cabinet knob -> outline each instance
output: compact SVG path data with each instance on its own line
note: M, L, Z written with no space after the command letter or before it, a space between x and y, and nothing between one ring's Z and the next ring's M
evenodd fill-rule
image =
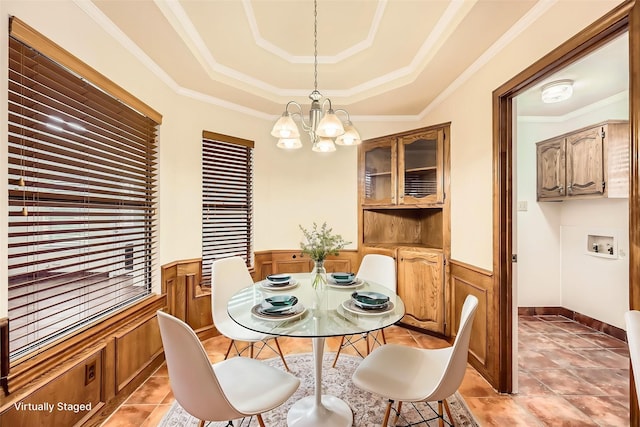
M561 193L563 192L564 188L562 185L558 187L558 191Z
M570 194L572 191L572 184L569 184L567 187L567 190Z

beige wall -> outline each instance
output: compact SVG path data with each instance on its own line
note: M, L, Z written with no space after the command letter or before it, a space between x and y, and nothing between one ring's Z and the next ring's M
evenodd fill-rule
M425 117L423 124L452 121L451 171L452 258L489 270L493 270L492 247L492 179L492 92L513 77L617 5L620 1L572 1L563 0L555 2L538 20L519 35L485 65Z
M297 226L326 221L347 239L355 242L357 235L355 149L343 148L329 157L311 153L308 146L296 152L290 153L275 149L275 142L269 135L271 120L239 113L179 95L147 69L139 60L102 29L72 1L34 1L2 0L0 4L0 16L15 15L163 114L160 136L159 222L160 226L159 265L170 261L200 256L200 138L203 129L231 135L255 141L255 250L297 248L301 235ZM491 91L613 7L618 2L588 1L560 1L554 5L540 21L527 30L443 102L436 107L421 122L405 123L354 121L365 138L448 121L452 122L452 251L453 258L485 268L492 269L492 210ZM1 58L0 117L7 115L6 54ZM6 122L2 120L0 126L0 178L6 183ZM0 280L0 317L7 314L6 280ZM6 278L6 243L0 246L0 277ZM0 209L0 234L6 235L6 202ZM7 34L4 30L0 43L7 46Z

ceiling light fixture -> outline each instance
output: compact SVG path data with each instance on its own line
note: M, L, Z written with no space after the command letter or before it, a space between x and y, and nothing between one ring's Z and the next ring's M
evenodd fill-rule
M299 129L293 118L299 118L303 128L309 135L312 145L312 150L318 152L331 152L336 150L335 144L342 145L356 145L361 143L360 135L350 120L349 113L343 109L333 110L331 100L323 97L317 88L318 84L317 15L317 0L314 0L314 89L309 96L312 102L310 107L308 124L304 119L301 105L294 101L288 102L282 115L274 125L270 135L279 138L277 147L285 149L296 149L302 147ZM347 116L344 124L336 113L343 113ZM290 105L297 107L298 111L289 112ZM328 103L328 109L324 109Z
M573 92L573 80L559 80L543 85L542 87L541 98L544 103L554 103L563 101L570 98Z

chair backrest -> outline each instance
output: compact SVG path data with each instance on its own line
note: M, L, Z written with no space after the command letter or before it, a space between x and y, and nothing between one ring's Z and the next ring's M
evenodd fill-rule
M640 396L640 311L632 310L625 313L626 331L629 350L637 397Z
M356 276L357 277L363 280L369 280L380 284L395 292L397 288L396 275L396 266L395 259L389 256L378 254L366 254L363 258Z
M467 295L461 311L460 323L456 337L454 341L446 368L443 373L438 386L432 395L434 400L440 400L452 395L456 392L463 380L466 370L470 336L474 319L478 304L478 299L472 295Z
M220 385L206 353L198 337L188 325L175 317L158 310L157 315L169 376L171 388L175 398L186 411L199 419L213 421L224 421L243 416L228 401Z
M240 256L236 256L215 260L211 265L211 282L212 296L211 294L213 317L214 323L220 323L228 320L227 304L231 297L239 290L249 286L254 283L244 260Z

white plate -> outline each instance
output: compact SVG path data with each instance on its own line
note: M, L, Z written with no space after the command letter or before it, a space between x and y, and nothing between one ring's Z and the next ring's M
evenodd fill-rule
M364 283L363 279L356 278L353 283L348 284L348 285L344 284L340 284L335 282L331 279L328 280L327 285L327 286L338 289L351 289L356 288L363 285Z
M288 314L267 314L260 311L261 305L262 304L258 304L252 307L251 314L256 317L263 320L274 321L280 321L291 320L296 319L300 317L305 313L306 309L303 304L299 303L294 306L295 310Z
M291 279L289 283L285 285L275 285L268 281L269 280L264 280L260 282L260 286L264 289L266 289L272 291L278 291L291 289L297 286L298 284L297 280L293 279Z
M352 299L347 300L343 301L342 306L344 309L352 313L362 315L378 315L385 314L389 312L394 310L394 306L393 302L389 301L387 307L382 310L366 309L362 309L355 305Z

